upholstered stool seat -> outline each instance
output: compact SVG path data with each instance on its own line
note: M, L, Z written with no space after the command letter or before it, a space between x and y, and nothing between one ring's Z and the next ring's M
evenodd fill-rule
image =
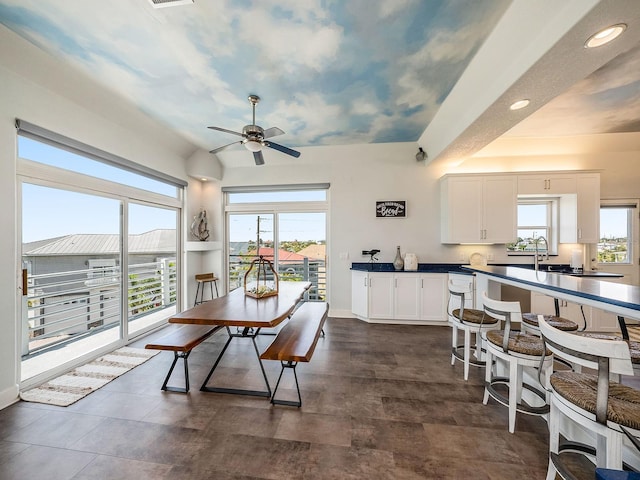
M455 309L452 311L452 315L459 320L464 323L472 325L479 325L483 324L488 325L492 325L497 324L497 320L489 316L485 315L484 311L475 309L463 309L461 314L461 309Z
M565 318L553 315L543 315L546 322L555 328L564 331L577 331L579 327L577 323ZM539 331L538 320L538 314L532 313L522 313L522 319L523 323Z
M515 353L532 356L542 356L543 354L550 356L552 352L544 349L544 344L540 337L530 334L522 333L515 331L517 332L509 332L508 339L507 351L511 353ZM488 331L486 335L487 340L498 347L502 347L505 333L504 330Z
M557 371L551 377L550 382L555 392L573 404L594 415L596 414L598 379L596 375L591 374L577 373L569 371ZM614 382L610 382L607 409L607 421L633 429L640 430L640 391L629 386Z

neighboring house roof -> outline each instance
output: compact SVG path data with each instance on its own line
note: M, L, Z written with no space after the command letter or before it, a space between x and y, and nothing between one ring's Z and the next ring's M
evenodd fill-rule
M326 245L322 244L314 244L306 247L297 252L300 255L316 260L326 260Z
M67 236L59 237L23 244L23 255L28 256L88 255L105 254L117 254L120 250L120 236L116 234L73 234ZM129 254L155 253L176 253L176 232L172 229L157 229L140 234L129 235Z
M230 254L239 255L241 252L245 253L247 252L249 244L250 243L245 241L243 242L229 242L229 250Z

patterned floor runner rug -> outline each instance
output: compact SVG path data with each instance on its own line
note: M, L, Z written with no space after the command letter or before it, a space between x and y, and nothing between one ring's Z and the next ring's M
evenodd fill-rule
M69 406L118 377L161 352L129 347L123 347L49 381L39 386L20 393L21 399L25 401L62 406Z

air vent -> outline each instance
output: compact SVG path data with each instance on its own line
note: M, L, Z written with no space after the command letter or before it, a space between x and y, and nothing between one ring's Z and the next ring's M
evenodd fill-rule
M149 3L155 8L161 8L177 6L190 4L194 4L194 0L149 0Z

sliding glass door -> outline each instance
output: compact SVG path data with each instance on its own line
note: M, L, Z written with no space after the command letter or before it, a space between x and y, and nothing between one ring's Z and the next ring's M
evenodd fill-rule
M60 372L98 355L128 343L131 339L160 324L174 313L180 296L178 288L180 223L182 202L182 182L145 168L139 169L131 162L32 125L20 123L18 138L17 180L21 191L21 225L19 242L23 245L18 268L22 273L19 330L21 350L21 382L26 385Z
M121 201L96 195L22 182L22 240L23 297L21 328L21 356L26 360L46 352L54 352L60 361L83 355L103 345L118 341L121 337L121 306L122 292L120 278L121 253ZM22 379L27 378L49 367L50 362L23 362ZM99 342L74 343L100 333ZM64 350L60 347L76 343L72 348Z
M127 256L128 260L127 301L128 335L132 336L147 329L175 312L177 293L177 240L178 210L136 203L129 203L128 214L128 243Z

